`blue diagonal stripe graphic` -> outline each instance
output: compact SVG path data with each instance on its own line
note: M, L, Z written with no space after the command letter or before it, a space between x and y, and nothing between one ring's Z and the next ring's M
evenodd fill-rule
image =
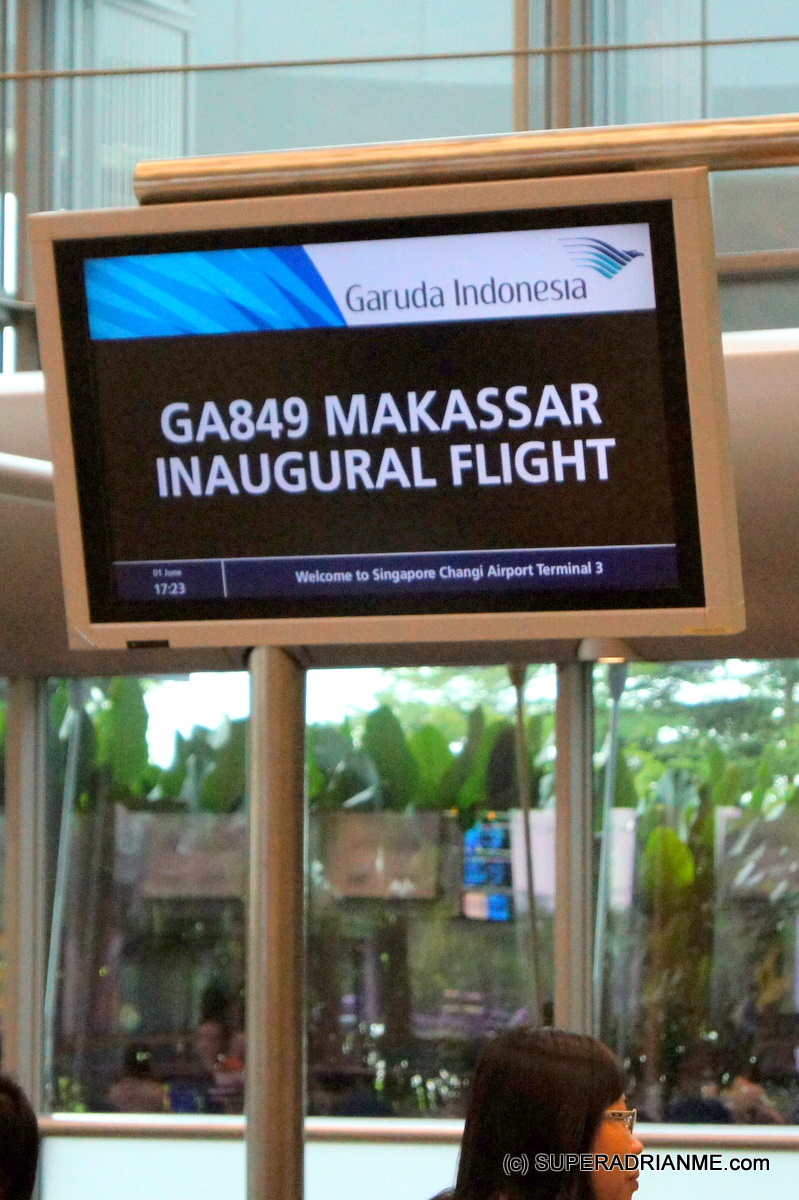
M95 340L227 333L342 326L346 323L336 302L303 246L122 256L88 260L84 265L91 338Z

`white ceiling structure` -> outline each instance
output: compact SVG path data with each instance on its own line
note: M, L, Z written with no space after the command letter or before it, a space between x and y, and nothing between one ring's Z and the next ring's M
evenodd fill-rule
M730 637L638 639L634 647L642 660L799 657L799 329L795 330L725 334L724 347L739 514L748 625L744 633ZM91 652L70 650L67 645L53 502L17 496L8 470L0 473L0 541L0 676L19 676L181 673L191 670L241 669L243 650ZM308 665L376 665L574 660L577 643L533 642L477 646L445 645L374 647L313 647L301 655ZM0 376L0 453L47 461L50 455L41 373ZM46 479L38 491L47 496Z

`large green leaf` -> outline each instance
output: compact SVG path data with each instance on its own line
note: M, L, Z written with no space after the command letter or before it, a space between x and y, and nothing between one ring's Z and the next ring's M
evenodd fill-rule
M685 840L699 806L698 781L695 773L682 766L666 771L657 782L656 789L657 802L663 806L667 823Z
M627 808L636 809L640 801L633 774L630 768L624 751L620 748L617 754L613 797L612 802L613 806ZM604 798L608 765L606 761L599 772L596 786L598 796Z
M383 802L383 791L376 766L370 756L354 745L349 724L340 725L310 726L306 731L306 750L308 761L314 765L309 770L309 795L316 809L337 810L343 807L366 806L380 808Z
M456 808L460 806L459 795L474 766L479 750L485 727L485 717L482 707L478 706L469 713L467 720L467 735L461 750L455 757L450 767L442 779L440 785L440 808ZM464 818L467 824L469 818Z
M167 799L176 800L182 793L187 774L190 751L190 742L177 730L175 737L175 755L171 766L161 771L154 793L153 799Z
M180 775L178 764L182 765L183 777L178 797L190 810L199 810L202 806L202 790L204 779L212 767L213 751L209 741L209 730L200 726L194 726L188 738L181 739L179 735L176 741L176 753L175 776L176 782Z
M751 811L759 814L763 812L766 798L774 783L776 754L774 746L768 745L765 749L757 765L755 785L752 790L749 805Z
M108 693L108 705L97 714L96 724L98 743L98 764L109 767L115 789L137 794L149 761L147 739L148 714L144 702L141 682L134 677L122 676L112 679Z
M491 722L484 727L474 754L469 772L457 795L457 806L465 816L474 814L477 809L489 807L487 777L492 754L496 742L502 731L508 728L508 722L500 720Z
M314 755L311 745L306 739L305 758L305 783L307 795L311 801L325 788L326 777L320 768Z
M743 787L742 771L739 764L734 763L725 766L723 772L716 777L715 781L711 781L711 796L714 807L735 806L739 803Z
M724 753L717 744L711 743L708 747L706 752L707 756L707 773L708 781L713 789L721 782L727 768L727 762Z
M384 793L386 808L403 809L416 799L419 781L419 769L398 719L386 705L382 705L366 717L361 748L372 760L377 770Z
M246 787L246 740L247 720L228 721L212 740L213 759L201 785L201 802L204 810L221 813L234 811L243 805Z
M418 766L418 796L421 807L438 808L447 806L446 797L442 790L442 783L455 760L444 734L435 725L427 724L409 734L408 744Z
M785 808L791 810L799 807L799 786L795 786L790 788L785 797Z
M533 764L537 764L548 742L548 722L543 714L533 714L526 720L526 735L529 755Z
M670 910L677 906L682 892L693 883L695 876L694 858L688 846L681 841L675 830L667 826L660 826L649 833L644 850L641 875L641 884L646 898L653 908Z
M517 766L516 729L514 724L507 722L497 728L487 763L485 781L486 794L485 803L489 808L504 811L519 804L519 788ZM535 804L538 796L531 796L531 803Z
M613 801L614 807L637 808L638 798L633 775L630 769L625 753L620 749L617 756L615 785Z

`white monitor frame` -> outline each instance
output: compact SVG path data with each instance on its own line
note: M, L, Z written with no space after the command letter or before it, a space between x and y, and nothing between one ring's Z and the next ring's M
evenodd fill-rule
M132 645L211 646L492 642L597 636L640 636L730 634L745 628L743 591L727 417L715 256L707 170L692 169L397 188L157 205L136 209L37 214L30 219L39 327L53 459L57 522L70 644L73 648L124 648ZM706 606L681 608L311 617L274 619L166 620L110 624L91 621L54 260L54 242L72 239L289 225L382 218L547 208L664 199L672 201L675 232Z

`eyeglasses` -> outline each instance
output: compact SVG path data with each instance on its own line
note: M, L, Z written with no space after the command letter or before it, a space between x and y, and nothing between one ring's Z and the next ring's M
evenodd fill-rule
M632 1134L634 1129L637 1113L637 1109L629 1109L625 1110L607 1110L604 1114L604 1118L608 1120L618 1121L623 1123L628 1133Z

